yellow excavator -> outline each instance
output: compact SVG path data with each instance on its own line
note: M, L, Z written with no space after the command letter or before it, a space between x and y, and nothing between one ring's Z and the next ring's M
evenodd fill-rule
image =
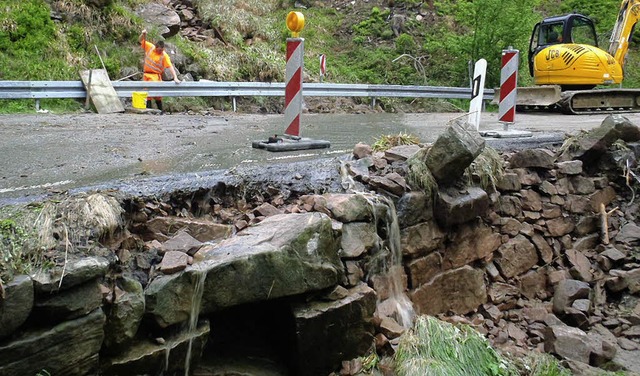
M640 17L640 0L623 0L611 38L608 51L599 48L597 36L592 20L581 14L571 14L546 18L534 26L530 42L528 55L529 71L537 87L517 89L517 108L524 109L534 106L560 107L564 113L579 114L603 112L610 113L640 112L640 89L624 89L620 88L602 89L593 89L599 85L618 85L624 80L624 62L635 26ZM540 95L546 91L552 95Z

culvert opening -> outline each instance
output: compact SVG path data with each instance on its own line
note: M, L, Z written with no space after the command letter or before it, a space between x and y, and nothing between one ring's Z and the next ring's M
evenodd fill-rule
M272 301L240 305L223 310L210 316L211 330L200 364L194 372L194 376L229 376L233 375L254 376L295 376L293 360L296 352L295 339L295 324L289 303L280 299Z

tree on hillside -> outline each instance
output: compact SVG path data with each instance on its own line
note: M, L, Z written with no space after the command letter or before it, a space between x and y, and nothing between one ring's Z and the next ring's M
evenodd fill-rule
M521 71L525 72L526 56L529 37L534 25L540 18L539 14L533 11L538 4L540 0L467 0L465 1L442 1L436 4L440 14L451 19L455 26L454 28L441 28L433 38L428 38L423 47L432 54L441 54L447 61L447 69L452 71L450 77L459 79L449 84L453 85L465 86L469 83L460 79L468 77L468 61L474 62L482 58L487 59L488 65L486 87L499 87L500 79L500 64L502 51L510 46L521 51Z

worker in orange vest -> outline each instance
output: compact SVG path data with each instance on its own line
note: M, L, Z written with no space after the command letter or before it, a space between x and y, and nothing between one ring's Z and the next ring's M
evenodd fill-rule
M141 45L145 52L144 70L143 77L143 81L162 81L162 74L166 68L170 69L175 83L178 84L181 82L177 76L175 69L168 54L164 50L165 46L164 41L158 41L155 45L147 41L146 38L147 30L143 29L139 39L140 39ZM163 113L162 97L147 97L147 108L151 108L151 100L154 98L158 109Z

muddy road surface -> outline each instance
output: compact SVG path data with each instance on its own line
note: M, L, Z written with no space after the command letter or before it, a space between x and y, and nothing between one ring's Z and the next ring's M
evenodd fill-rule
M283 133L286 128L283 115L267 115L224 113L216 115L164 115L120 114L102 115L89 113L60 115L51 114L13 115L0 115L0 206L12 202L37 198L50 193L96 186L107 187L120 181L135 185L136 180L187 173L210 173L227 169L283 163L309 159L332 158L348 154L357 142L372 144L380 135L404 132L416 135L424 142L433 142L452 120L465 115L460 113L362 114L302 114L301 136L331 141L331 148L325 149L276 153L252 148L251 143L255 140L266 140L268 136ZM489 145L499 149L514 149L539 145L560 145L565 135L599 126L607 114L574 116L555 114L516 114L516 124L510 126L509 130L531 132L532 137L516 138L486 138ZM505 129L497 120L497 113L483 114L480 132ZM624 115L634 123L640 124L640 114Z

